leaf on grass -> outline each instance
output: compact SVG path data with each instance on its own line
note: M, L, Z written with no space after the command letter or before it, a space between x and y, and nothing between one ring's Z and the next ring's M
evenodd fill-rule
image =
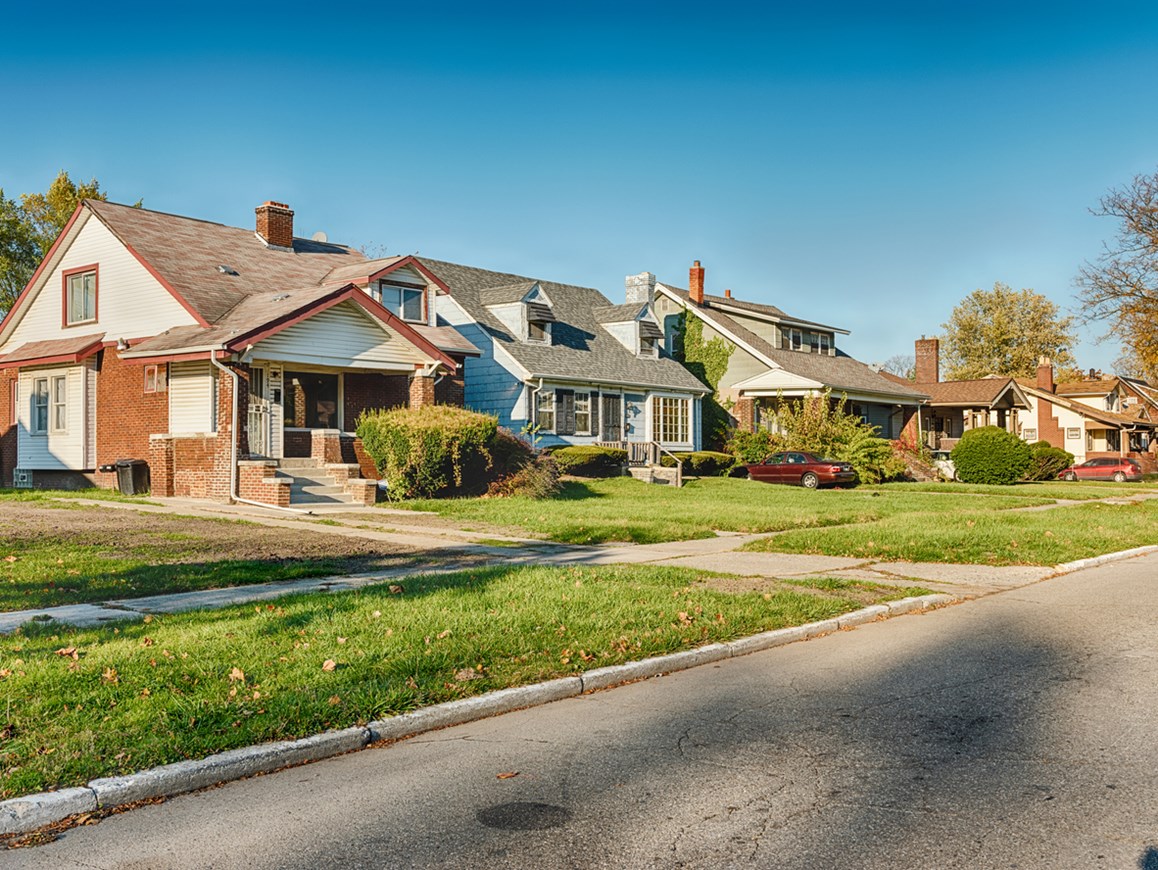
M403 594L404 590L401 585L396 585L392 584L388 586L389 593L394 594Z
M437 636L438 639L444 639L452 634L450 629L440 632Z
M4 679L8 677L13 673L11 669L3 668L5 669L0 669L0 679Z
M102 681L113 684L119 683L119 677L115 668L109 667L102 672Z
M77 648L72 646L56 649L55 654L75 660L79 659L79 654Z
M244 671L234 666L229 673L229 678L230 682L240 681L244 682L245 678L245 674Z
M481 674L477 673L473 668L464 668L455 672L455 679L460 682L472 680L481 678Z
M376 619L381 617L381 610L376 610L372 612L371 616Z
M347 638L345 637L339 637L338 636L337 641L339 644L343 644L347 642Z
M502 772L497 774L496 778L501 780L510 779L518 776L520 772L516 771L511 771L509 772Z
M9 555L4 557L4 561L11 563L18 561L18 557L14 555Z
M335 670L338 664L332 659L326 659L321 666L323 671L327 672L331 672Z
M145 636L142 641L142 646L149 647L153 646L155 641L151 638Z
M341 700L340 696L335 694L331 696L328 700L330 705L335 706L341 704Z

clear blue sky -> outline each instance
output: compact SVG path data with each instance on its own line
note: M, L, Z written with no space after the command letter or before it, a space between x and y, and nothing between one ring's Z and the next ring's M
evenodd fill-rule
M0 146L0 185L9 196L45 188L59 169L99 180L112 199L246 227L266 198L290 203L299 235L324 229L333 240L593 286L620 302L625 274L647 270L683 287L693 258L704 262L708 292L724 291L852 330L841 346L868 363L912 350L913 338L935 334L964 294L997 281L1038 290L1065 307L1074 305L1072 278L1116 228L1087 212L1107 189L1158 167L1158 3L926 3L685 3L381 4L363 10L347 4L115 4L8 9L0 41L0 91L7 97ZM1109 367L1118 344L1093 344L1094 329L1076 350L1081 366Z

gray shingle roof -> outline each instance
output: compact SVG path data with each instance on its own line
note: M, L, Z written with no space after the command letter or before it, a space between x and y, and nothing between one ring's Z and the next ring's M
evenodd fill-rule
M337 268L365 261L361 254L345 246L294 238L293 252L271 249L258 239L254 231L191 218L87 199L88 208L122 241L135 250L208 324L216 323L231 309L249 296L317 285ZM221 272L218 266L226 266L239 274L233 275Z
M594 383L621 384L704 393L709 390L679 363L669 358L641 358L633 354L596 321L594 310L611 307L609 300L595 289L544 281L538 282L552 301L557 322L552 326L552 345L528 344L511 334L507 327L488 310L483 300L489 290L517 285L528 287L535 279L419 257L422 263L449 286L451 297L506 351L533 376Z
M532 280L526 280L517 283L490 288L480 291L479 297L483 305L498 305L519 302L529 292L536 282Z
M847 330L824 324L795 317L787 313L775 306L744 301L731 297L722 297L704 293L704 301L706 306L729 306L740 310L768 316L791 323L814 327L824 330L830 330L847 334ZM686 301L691 297L688 291L665 282L658 282Z

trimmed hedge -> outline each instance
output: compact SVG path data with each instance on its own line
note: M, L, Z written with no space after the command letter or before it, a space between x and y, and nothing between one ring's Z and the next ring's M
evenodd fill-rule
M1054 480L1060 472L1074 463L1074 455L1062 449L1051 446L1048 442L1039 441L1031 447L1031 460L1023 479L1030 481L1037 481Z
M558 466L560 473L583 477L598 478L620 476L627 461L627 451L621 449L602 447L591 445L565 446L554 450L550 453Z
M996 426L987 426L966 431L951 453L959 480L966 483L1009 485L1020 480L1031 465L1031 447L1016 436Z
M451 492L482 492L493 475L494 462L492 455L498 433L497 418L451 406L428 406L416 410L404 409L366 411L359 418L356 431L367 454L374 460L379 472L387 483L389 498L394 499L437 496Z
M673 456L663 455L661 459L661 465L668 467L675 467L677 457L683 464L683 473L695 476L726 476L736 463L736 457L728 453L713 451L677 452Z

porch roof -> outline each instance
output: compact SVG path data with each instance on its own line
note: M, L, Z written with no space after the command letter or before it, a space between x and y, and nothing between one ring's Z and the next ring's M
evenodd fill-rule
M20 366L43 365L62 363L76 363L102 349L105 332L59 339L30 342L21 345L0 359L0 368L8 368Z

